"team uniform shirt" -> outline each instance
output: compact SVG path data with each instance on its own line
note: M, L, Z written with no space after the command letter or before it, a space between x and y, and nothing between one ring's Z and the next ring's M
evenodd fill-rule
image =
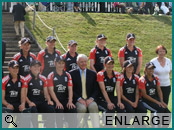
M120 77L120 86L122 87L123 91L123 95L128 99L132 101L135 101L136 95L136 89L138 84L139 78L137 75L133 74L132 75L132 76L129 80L126 75L127 74L122 74Z
M77 52L75 57L73 57L69 54L69 50L68 52L62 55L65 60L65 70L68 71L75 69L79 68L78 67L77 63L76 62L78 54Z
M35 54L34 54L30 52L29 51L28 55L26 59L23 55L22 49L21 52L17 53L13 58L13 60L16 60L19 64L19 75L25 76L24 77L28 75L30 70L30 63L34 60L36 60L36 58Z
M97 82L104 82L105 88L106 91L110 99L110 100L114 99L114 92L116 84L116 82L120 81L119 75L121 74L115 71L112 72L113 74L111 78L108 77L106 71L103 70L97 73ZM102 95L103 100L104 98L104 96Z
M151 97L155 99L158 99L158 95L157 88L158 86L159 88L160 84L159 80L157 76L153 75L153 80L151 81L150 82L146 76L142 76L139 80L139 89L145 89L146 90L146 94ZM146 100L145 98L144 100Z
M172 64L171 60L165 57L166 61L165 66L163 67L161 66L157 58L157 57L151 60L151 62L155 64L154 65L157 67L155 68L154 69L154 73L156 76L157 74L160 82L160 86L165 87L166 86L170 86L171 85L170 80L170 72L172 69Z
M126 62L126 60L131 60L135 62L134 67L134 68L135 73L138 66L138 58L141 57L142 57L142 52L140 48L134 46L134 50L132 51L131 51L127 48L127 45L126 45L120 49L118 54L118 58L124 57Z
M93 59L94 61L94 66L97 72L101 71L104 67L103 65L104 61L104 58L108 56L111 56L112 58L111 52L108 48L104 47L104 50L99 49L96 45L95 48L92 49L90 53L89 59Z
M36 80L34 75L30 73L30 74L25 77L27 84L27 86L26 86L28 89L27 97L28 97L30 101L35 102L43 102L45 101L44 92L44 88L47 87L47 81L46 77L43 76L39 74L37 79Z
M53 54L48 53L48 52L47 48L39 52L38 57L37 55L37 60L41 62L42 65L41 70L41 74L45 76L46 77L47 77L49 73L55 70L55 67L54 62L55 58L60 56L61 55L60 51L58 51L55 47L54 52Z
M5 90L5 99L8 103L12 104L16 103L20 103L21 101L21 88L25 88L26 86L25 78L22 76L18 75L17 81L14 83L13 84L12 77L10 74L6 76L2 79L2 90Z
M72 83L72 79L69 73L64 71L62 75L58 75L55 71L53 72L51 72L48 76L47 83L48 81L48 87L54 87L54 91L59 101L64 101L68 99L68 87L72 87L73 86Z

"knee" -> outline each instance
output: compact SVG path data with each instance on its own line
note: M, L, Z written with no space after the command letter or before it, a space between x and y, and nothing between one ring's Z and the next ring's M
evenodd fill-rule
M49 106L48 113L55 113L55 110L53 106Z
M92 102L88 105L88 109L90 113L98 113L98 107L96 103L97 102Z
M87 110L86 106L83 105L79 106L81 107L77 106L77 112L80 113L86 113L87 111Z
M38 111L36 107L31 107L31 113L37 113Z
M56 113L63 113L65 111L62 109L55 109Z

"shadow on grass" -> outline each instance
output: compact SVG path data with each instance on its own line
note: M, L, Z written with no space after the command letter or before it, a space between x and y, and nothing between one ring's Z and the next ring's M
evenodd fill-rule
M134 19L139 20L137 21L144 22L138 17L137 16L137 15L130 14L128 15Z
M93 25L91 26L96 26L97 25L95 21L87 14L89 13L81 13L82 16L85 17L89 24Z
M172 20L167 16L153 16L155 19L159 21L164 23L165 24L172 26Z

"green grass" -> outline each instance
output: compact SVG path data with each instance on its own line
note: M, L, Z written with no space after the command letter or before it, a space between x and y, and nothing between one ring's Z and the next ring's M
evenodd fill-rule
M107 43L107 47L111 50L113 57L115 60L115 67L114 69L120 72L121 70L120 66L118 62L118 52L120 48L126 44L126 39L125 41L126 34L130 32L135 33L136 37L136 46L142 48L143 58L143 67L141 70L141 75L143 75L144 64L149 61L153 58L157 56L155 52L156 47L161 44L167 48L168 52L167 57L172 59L172 16L162 16L140 15L129 15L125 14L105 13L81 13L63 12L65 13L59 12L38 12L43 21L49 26L53 28L54 27L62 44L66 48L69 40L76 40L78 43L78 53L83 53L89 56L90 51L95 45L95 40L97 35L103 33L108 37ZM35 30L32 30L33 13L31 11L26 17L26 24L36 39L44 49L45 47L45 40L48 35L52 35L52 31L47 29L39 20L40 19L36 18L36 25ZM170 95L169 109L172 110L172 95ZM57 47L61 52L62 55L64 52L57 41Z

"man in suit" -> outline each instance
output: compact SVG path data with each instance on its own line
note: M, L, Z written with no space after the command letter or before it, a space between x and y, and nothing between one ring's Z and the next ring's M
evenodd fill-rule
M88 58L87 56L83 54L79 54L77 58L77 63L79 67L80 68L70 71L71 77L72 75L73 89L73 100L76 105L77 111L79 113L85 113L88 111L89 113L93 113L94 114L90 114L92 122L93 127L99 127L99 118L97 112L98 114L98 107L95 101L98 94L98 89L96 85L97 83L97 76L95 72L91 70L87 69ZM78 119L80 120L78 121L80 124L81 119L83 118L84 114L78 114L80 115Z

